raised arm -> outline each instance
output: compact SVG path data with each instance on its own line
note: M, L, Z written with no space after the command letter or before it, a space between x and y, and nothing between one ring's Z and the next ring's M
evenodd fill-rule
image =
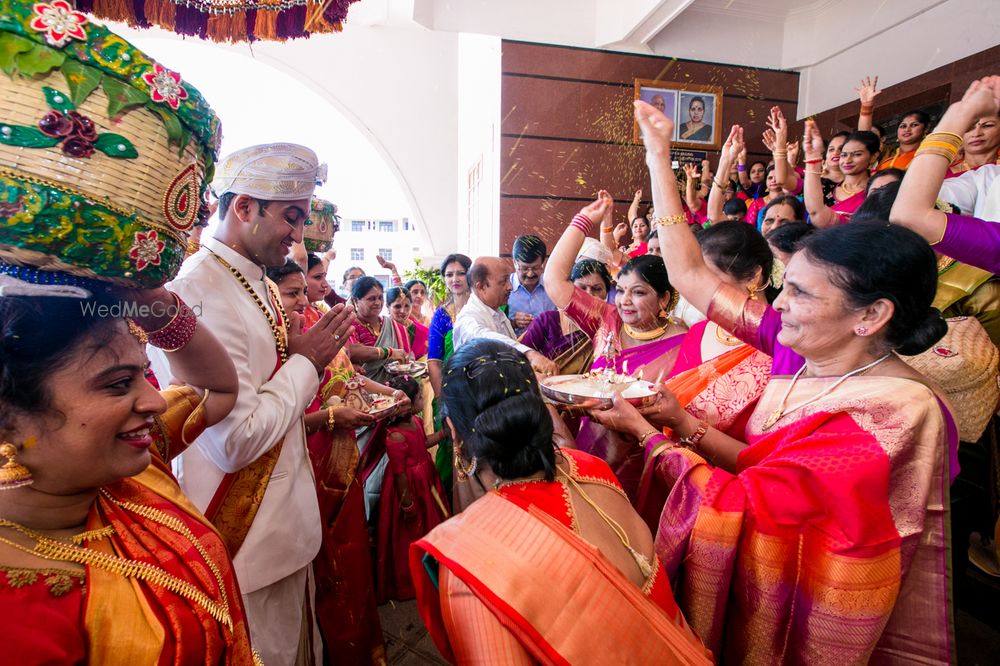
M836 221L832 210L825 204L821 177L822 171L814 165L823 159L824 145L819 129L812 119L806 120L802 145L806 158L806 163L804 189L804 202L812 223L816 228L823 228L831 225Z
M720 153L720 159L716 174L728 174L732 164L745 154L745 147L742 128L734 125ZM711 222L718 222L724 219L724 210L726 183L717 177L713 181L711 190L708 199L708 217Z
M764 142L772 154L775 167L774 171L776 180L784 190L791 192L796 191L798 184L798 175L789 164L787 147L788 141L788 124L779 107L775 106L771 108L767 124L769 129L764 131Z
M745 190L749 190L752 184L747 168L747 153L745 143L737 159L737 176L740 186ZM726 173L721 171L721 167L718 172L722 173Z
M175 351L170 352L172 381L189 385L200 391L210 391L204 407L206 426L211 426L223 419L235 405L239 385L235 367L225 348L213 334L208 325L198 325L195 318L194 331L188 342ZM162 287L157 289L144 290L131 293L138 304L148 306L149 316L136 318L136 322L144 331L153 332L179 326L185 318L194 318L195 314L171 292Z
M607 191L601 190L595 200L582 209L578 215L566 229L554 247L546 263L543 277L547 295L557 308L566 309L574 293L574 286L570 278L575 260L588 234L588 224L604 224L613 209L613 199ZM579 220L579 216L586 218L586 222Z
M642 189L640 188L635 191L633 199L630 204L627 215L628 215L627 223L630 225L639 215L639 209L642 193Z
M890 214L890 221L907 227L919 234L932 244L940 241L944 235L947 222L946 215L935 208L936 199L949 166L962 142L962 136L978 118L996 113L1000 104L1000 77L990 76L972 83L961 100L951 105L947 110L933 133L926 138L909 166Z
M635 101L635 115L642 132L646 149L646 160L650 173L657 228L661 251L672 284L685 299L701 312L705 313L721 281L706 265L696 239L686 223L671 164L671 137L674 124L654 107L641 101Z
M873 124L873 114L875 97L882 92L877 90L878 77L876 75L874 78L866 77L860 81L859 87L855 89L861 102L858 124L857 130L861 131L871 131Z
M685 202L692 214L701 209L703 203L698 191L700 188L700 175L696 166L692 164L685 164L683 168L686 177L685 182Z

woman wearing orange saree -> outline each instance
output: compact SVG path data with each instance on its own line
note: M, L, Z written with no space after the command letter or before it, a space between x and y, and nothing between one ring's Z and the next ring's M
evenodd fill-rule
M911 232L883 224L865 222L837 226L811 235L788 263L783 290L771 308L720 282L705 265L693 236L681 225L660 227L665 260L681 293L712 320L773 357L772 378L751 419L745 441L736 440L685 413L670 393L663 390L653 424L670 426L682 446L669 454L675 483L662 513L656 549L676 583L680 605L697 633L727 663L846 663L893 662L947 663L953 660L948 545L949 447L956 433L949 412L923 378L892 353L914 354L932 345L947 330L939 312L931 307L936 288L936 258L928 245ZM636 117L643 131L657 208L672 212L680 207L670 168L670 121L647 105L637 104ZM620 400L605 418L634 433L649 427L631 406Z
M659 563L653 554L650 534L630 505L606 463L579 451L557 451L552 443L552 422L529 364L521 354L494 341L478 340L463 346L447 364L443 392L456 453L457 473L476 476L494 490L411 546L411 566L421 615L440 652L452 663L527 664L563 664L592 662L598 654L605 663L709 664L711 658L689 629L677 609Z
M14 285L6 278L0 304L0 385L4 466L0 472L0 619L9 629L3 643L6 663L248 664L254 662L239 590L228 553L214 528L182 493L166 465L208 425L222 419L234 404L238 381L231 360L217 340L184 308L152 342L173 349L175 380L189 383L158 393L142 376L148 361L135 323L87 315L86 305L110 305L132 297L157 313L182 304L164 289L109 296L98 282L53 296L35 295L47 287ZM150 317L137 322L148 330L161 330L171 317Z

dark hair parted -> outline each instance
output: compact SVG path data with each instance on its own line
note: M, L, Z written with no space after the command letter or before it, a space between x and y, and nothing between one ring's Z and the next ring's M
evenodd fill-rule
M858 130L849 133L845 141L844 146L853 141L861 143L870 154L875 155L880 149L881 143L878 137L874 132Z
M765 219L769 210L773 207L780 205L789 205L793 210L793 218L796 220L806 220L806 210L804 204L796 196L790 195L783 195L773 199L766 205L761 214L761 220Z
M63 368L75 358L82 345L89 343L95 350L109 345L115 334L115 326L122 324L120 319L96 316L94 308L101 305L113 305L122 299L109 292L86 300L77 298L10 296L0 297L0 429L11 427L11 418L17 414L40 415L52 410L52 396L48 390L48 381L54 372Z
M396 375L389 378L384 384L393 389L403 391L413 404L416 401L421 389L419 382L410 375ZM397 423L409 420L412 415L409 413L401 414L394 418L393 423Z
M787 223L771 231L764 237L768 244L782 251L790 254L796 251L801 240L807 236L815 232L817 229L807 222L797 221Z
M412 302L412 297L408 289L402 286L396 286L391 288L386 292L385 297L386 304L390 305L401 297L403 297Z
M318 254L310 252L311 253L307 253L307 270L310 271L315 267L323 264L323 258L318 255Z
M275 283L280 284L283 279L293 274L304 274L300 265L292 259L287 259L283 265L276 267L268 267L266 270L267 277Z
M635 273L655 290L659 296L674 295L674 289L670 283L665 265L661 257L649 255L641 255L631 259L623 265L619 272L619 276Z
M744 200L735 197L724 203L723 208L723 213L726 215L737 215L743 219L747 213L747 207Z
M427 285L424 281L417 279L411 279L404 283L403 287L404 287L408 290L412 289L413 285L419 284L424 287L425 291L427 289Z
M913 111L906 112L901 119L902 121L909 117L914 117L917 121L926 126L930 124L931 120L930 115L924 111L920 110L911 110Z
M553 480L555 473L555 452L551 417L544 404L534 372L524 355L511 347L493 340L477 339L464 345L450 357L444 368L442 392L448 416L461 440L466 454L486 463L501 479L515 479L543 471L547 480Z
M605 285L606 289L611 290L612 279L606 266L601 262L595 259L583 259L574 263L570 276L570 280L575 282L578 279L594 274L599 276Z
M901 181L905 175L905 171L897 168L886 168L876 172L870 176L866 189L866 194L870 193L873 188L873 184L886 178L892 178L896 181Z
M458 263L463 267L466 272L468 272L472 264L472 260L464 254L454 253L445 257L440 266L440 274L443 278L448 266L453 263Z
M523 235L517 237L513 243L512 254L513 259L519 262L529 263L539 259L544 260L547 254L547 249L545 243L538 237L534 235Z
M719 269L739 280L750 280L759 273L764 284L769 280L773 266L773 255L769 246L759 231L754 227L744 222L724 221L713 225L703 231L698 238L703 254ZM765 294L769 303L777 295L777 291L768 285Z
M892 349L903 355L916 355L926 350L947 332L947 325L938 309L931 307L937 288L937 261L933 250L920 236L908 229L882 221L853 221L849 224L839 225L816 232L803 240L799 248L812 259L829 267L829 280L845 293L848 302L856 307L864 307L884 298L894 304L894 312L886 331L886 341Z
M371 276L362 276L355 281L352 287L351 294L351 298L357 301L365 297L371 290L376 288L380 291L384 290L382 284L375 278Z
M895 181L879 187L869 193L861 204L851 217L851 222L880 221L887 220L901 185L901 181Z

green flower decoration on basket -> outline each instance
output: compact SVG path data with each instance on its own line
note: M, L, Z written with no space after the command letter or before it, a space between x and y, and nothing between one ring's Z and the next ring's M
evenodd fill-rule
M331 202L315 197L311 201L311 209L309 219L309 224L305 227L303 241L307 251L323 253L331 249L334 235L339 228L339 218L337 214L337 206Z
M0 262L106 281L129 287L157 287L175 276L184 255L187 234L199 218L207 185L211 181L221 138L220 122L197 90L184 83L181 76L158 63L63 0L35 3L0 0L0 227Z

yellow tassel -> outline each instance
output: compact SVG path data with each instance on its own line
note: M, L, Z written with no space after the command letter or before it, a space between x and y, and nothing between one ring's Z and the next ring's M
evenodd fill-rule
M258 9L256 16L254 31L256 39L278 40L277 29L277 22L278 12Z
M237 42L247 40L246 21L246 16L245 12L236 12L238 13L216 15L209 18L208 23L208 37L212 40L218 42Z

